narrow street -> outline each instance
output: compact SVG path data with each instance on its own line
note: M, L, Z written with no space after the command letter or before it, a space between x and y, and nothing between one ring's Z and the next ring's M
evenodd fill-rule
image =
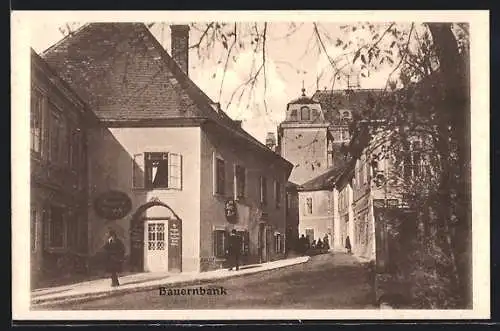
M116 309L139 310L144 309L151 310L174 309L252 309L265 308L288 309L374 309L372 293L367 270L354 257L341 253L331 253L312 257L309 262L302 264L264 272L220 281L184 286L180 289L197 288L224 288L227 294L223 295L159 295L159 289L122 295L75 304L67 304L60 306L44 307L44 309L76 310L83 309Z

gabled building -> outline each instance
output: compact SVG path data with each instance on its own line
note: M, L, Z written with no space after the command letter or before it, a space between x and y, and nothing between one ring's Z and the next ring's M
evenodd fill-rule
M86 125L86 160L79 164L86 167L84 208L88 218L86 232L77 232L88 244L86 252L89 257L99 254L108 228L114 228L126 246L127 266L129 270L168 272L203 271L221 267L225 260L228 230L238 230L243 238L241 251L246 262L265 262L283 257L285 248L286 214L285 186L293 166L242 129L241 123L230 119L188 76L188 49L189 27L184 25L172 25L172 58L142 23L90 23L60 41L42 54L43 61L66 83L91 111L96 120Z

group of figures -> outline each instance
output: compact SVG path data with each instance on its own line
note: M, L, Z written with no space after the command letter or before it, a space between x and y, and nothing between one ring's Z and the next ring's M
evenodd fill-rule
M311 243L309 236L304 236L306 235L302 234L298 241L297 250L299 253L304 254L308 251L311 250L329 250L330 248L329 240L327 235L324 236L323 239L319 238L318 240L313 240Z

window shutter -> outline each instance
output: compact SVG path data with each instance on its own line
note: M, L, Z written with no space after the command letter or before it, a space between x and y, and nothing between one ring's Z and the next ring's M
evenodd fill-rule
M212 233L212 238L213 250L213 254L216 258L218 254L217 253L217 235L215 230L213 230Z
M226 252L228 248L228 233L225 231L223 231L223 243L222 247L223 247L222 255L225 256L226 256Z
M246 256L249 252L249 241L250 243L249 232L247 231L245 231L244 236L244 252Z
M145 171L144 160L144 156L143 152L138 154L134 154L133 159L133 188L144 188L145 182Z
M182 190L182 155L173 153L169 153L168 155L169 161L168 159L169 164L168 187L170 188Z

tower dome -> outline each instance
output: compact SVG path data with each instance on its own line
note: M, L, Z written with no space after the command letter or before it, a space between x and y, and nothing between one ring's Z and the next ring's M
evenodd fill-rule
M324 122L324 117L320 103L307 96L305 88L302 88L302 92L301 96L293 100L287 104L286 117L286 122Z

